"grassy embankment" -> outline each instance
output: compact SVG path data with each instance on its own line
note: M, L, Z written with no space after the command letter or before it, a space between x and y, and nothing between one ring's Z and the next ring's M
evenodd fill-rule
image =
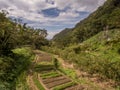
M19 76L16 81L16 89L19 90L20 89L25 90L29 90L29 88L26 81L27 73L28 68L29 70L29 65L31 64L32 60L34 60L35 55L33 54L31 49L29 48L20 48L13 50L13 52L19 55L21 56L19 58L18 56L19 61L23 60L22 61L24 62L21 63L21 67L18 67L24 70L22 71L21 72ZM22 54L24 56L22 57L21 57Z
M0 90L16 90L14 89L18 90L20 89L24 90L28 90L29 89L26 82L26 77L27 73L26 71L28 70L29 66L30 65L32 60L34 59L34 55L31 50L30 48L26 47L22 48L18 48L11 51L13 52L11 55L7 56L1 56L0 59L0 66L1 64L0 71Z

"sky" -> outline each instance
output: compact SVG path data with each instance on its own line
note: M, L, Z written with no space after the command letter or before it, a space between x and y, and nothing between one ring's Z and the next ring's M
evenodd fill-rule
M47 38L50 39L57 33L64 29L65 28L71 28L75 26L75 24L87 17L88 15L94 11L106 1L104 0L0 0L0 10L7 10L9 13L9 17L19 19L23 20L22 21L22 23L27 23L27 25L32 27L37 28L46 29L48 33L48 34Z

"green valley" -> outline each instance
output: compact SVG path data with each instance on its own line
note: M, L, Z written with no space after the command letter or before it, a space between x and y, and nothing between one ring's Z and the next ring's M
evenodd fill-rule
M48 34L46 29L40 29L31 27L26 24L28 23L21 23L21 21L16 19L14 20L10 17L7 11L1 9L0 16L0 90L120 90L120 0L106 0L104 4L86 18L82 20L78 23L72 28L65 28L64 30L57 34L50 40L46 38ZM34 17L40 18L37 13ZM54 13L50 8L49 13ZM55 3L47 2L52 5ZM42 12L47 13L42 10L39 14ZM36 23L40 20L36 20L35 24ZM70 8L67 6L66 10ZM59 12L55 9L57 12L55 15ZM63 9L59 11L64 11ZM53 17L52 15L49 19ZM49 25L49 23L45 25ZM44 19L47 20L48 18ZM30 23L33 24L33 22ZM41 24L43 23L38 23Z

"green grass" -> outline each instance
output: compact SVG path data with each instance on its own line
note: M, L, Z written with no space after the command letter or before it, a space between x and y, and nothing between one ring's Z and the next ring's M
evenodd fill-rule
M43 79L45 79L55 77L62 75L56 72L51 72L49 73L48 73L40 75L42 78Z
M25 57L31 57L32 55L32 59L30 60L33 60L34 56L33 58L34 55L31 49L32 48L26 47L22 47L24 48L18 48L13 50L12 49L13 53L20 55L23 55Z
M86 84L88 82L86 80L82 78L83 79L80 79L78 78L75 70L74 69L64 68L60 67L62 68L59 69L60 71L61 72L68 76L75 82L81 84Z
M94 36L80 44L74 45L70 45L72 46L68 47L62 51L61 50L61 55L66 61L71 62L77 65L76 66L76 67L82 70L91 74L98 74L103 77L107 79L112 79L118 82L120 81L120 49L120 31L119 29L117 30L111 30L107 32L107 37L108 35L109 39L108 38L104 38L105 32L106 31L103 31Z
M55 70L54 64L51 62L46 62L43 61L38 63L37 64L35 67L35 71L37 72L40 72L41 74L42 71L46 71Z
M61 72L68 76L74 80L77 78L76 72L72 69L64 68L60 67L62 68L59 68L60 72Z
M20 89L24 90L28 90L27 87L26 81L25 77L26 79L26 74L25 74L29 67L29 64L30 66L32 60L34 60L34 54L32 52L31 48L25 47L21 47L23 48L19 48L12 50L13 54L10 55L12 56L6 56L0 57L0 82L1 80L3 84L2 87L7 88L4 90L8 90L6 89L9 88L9 90L13 90L15 89L20 90Z
M26 80L27 75L26 71L24 72L17 78L16 83L16 90L29 90L29 87Z
M41 83L39 81L37 77L37 74L34 74L33 79L33 80L35 84L39 89L40 90L45 90Z
M43 61L42 62L38 62L38 65L53 65L53 62L49 62L45 61L47 62Z
M39 64L41 65L36 65L35 70L35 71L40 73L44 71L48 71L55 70L54 65L43 65Z
M69 82L69 83L64 84L54 87L53 90L62 90L66 88L77 84L73 82Z
M22 73L19 73L20 75L19 74L16 80L16 90L29 90L29 88L26 81L27 73L26 71L28 70L29 66L30 65L32 60L34 60L35 55L33 54L31 49L28 47L24 47L22 48L18 48L13 50L13 52L18 56L16 58L17 60L20 65L17 66L19 66L18 70L20 70L18 71Z
M83 85L87 85L93 88L93 90L101 90L101 88L99 86L85 78L81 77L78 78L75 70L74 69L64 68L61 67L59 70L63 73L68 76L72 79L74 83L79 84L85 86ZM62 90L61 88L60 90ZM57 90L57 89L56 88L56 90ZM58 90L59 90L59 89L58 88Z

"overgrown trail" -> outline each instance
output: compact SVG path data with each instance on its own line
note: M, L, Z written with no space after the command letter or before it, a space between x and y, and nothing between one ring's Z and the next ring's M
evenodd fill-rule
M28 86L29 84L29 89L32 90L39 90L37 86L35 84L33 80L33 76L32 75L28 75L27 80Z
M27 78L27 82L29 86L29 89L32 90L73 90L73 88L74 86L74 89L79 90L83 90L79 85L70 78L59 71L55 69L55 68L51 55L46 53L42 52L35 50L37 51L34 51L36 55L35 59L32 63L29 69L29 74Z
M83 71L82 73L74 69L73 69L75 65L64 62L64 60L55 55L52 55L41 51L36 50L36 51L33 52L36 54L35 60L32 63L29 69L29 74L27 78L27 82L29 86L29 90L115 90L111 88L106 85L107 86L103 86L106 84L99 84L94 81L91 81L91 78L87 77L82 77L88 74L83 74ZM65 73L63 71L55 69L55 65L53 61L53 56L58 60L58 62L62 63L61 64L60 68L61 67L66 70L70 69L74 70L75 71L74 73L72 72L69 74L75 74L76 72L76 77L70 76L70 75L66 73L66 76ZM64 71L66 72L68 71Z
M39 90L37 86L35 84L33 80L33 76L34 72L33 70L36 62L37 56L36 56L34 61L32 63L29 69L29 73L27 77L27 82L29 86L29 89L32 90Z

